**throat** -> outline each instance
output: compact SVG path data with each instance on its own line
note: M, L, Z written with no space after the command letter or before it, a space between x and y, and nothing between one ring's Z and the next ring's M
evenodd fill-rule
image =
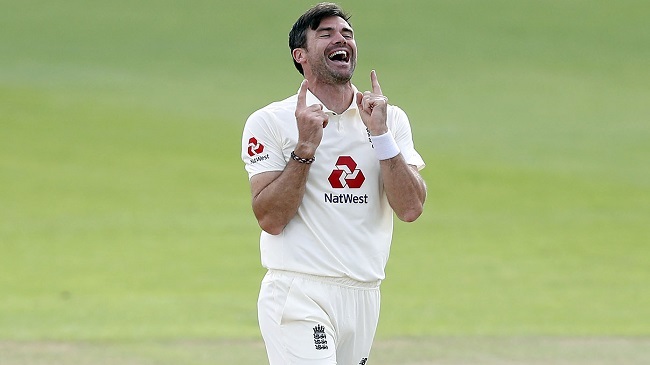
M330 110L337 114L341 114L347 110L353 102L354 96L354 91L349 83L343 85L321 84L312 88L310 85L310 89L315 96ZM310 84L311 86L311 79Z

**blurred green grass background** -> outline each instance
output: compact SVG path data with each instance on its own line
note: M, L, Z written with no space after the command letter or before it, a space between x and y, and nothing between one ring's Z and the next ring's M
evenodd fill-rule
M83 340L258 339L255 302L261 276L257 226L250 210L248 183L238 152L244 120L255 109L296 92L300 79L291 62L286 36L293 21L314 2L186 1L0 1L0 222L0 340ZM410 115L416 146L428 164L423 173L430 189L425 213L415 224L398 224L384 285L379 337L479 335L650 336L650 168L650 46L650 2L640 1L391 1L340 1L352 15L360 56L354 84L368 90L370 69L376 69L386 95Z

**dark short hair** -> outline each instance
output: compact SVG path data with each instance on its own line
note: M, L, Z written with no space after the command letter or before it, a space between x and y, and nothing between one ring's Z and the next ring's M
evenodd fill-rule
M343 9L336 4L324 2L316 5L304 13L294 24L289 34L289 46L292 53L295 48L306 48L307 40L307 32L308 28L315 30L317 29L323 19L328 17L337 16L349 23L350 15L346 13ZM304 76L303 66L294 60L292 55L293 62L297 70Z

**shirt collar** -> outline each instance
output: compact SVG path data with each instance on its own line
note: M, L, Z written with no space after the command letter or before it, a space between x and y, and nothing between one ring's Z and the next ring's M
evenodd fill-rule
M329 115L336 115L337 113L328 109L310 90L307 90L306 101L307 106L313 105L315 104L319 104L323 105L323 111ZM357 111L358 107L356 101L356 94L358 93L358 89L353 85L351 85L354 93L353 99L350 106L341 114L343 114L351 110ZM299 87L298 92L301 91Z

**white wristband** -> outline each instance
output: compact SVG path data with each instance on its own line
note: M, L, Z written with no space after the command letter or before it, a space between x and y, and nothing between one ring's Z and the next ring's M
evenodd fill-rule
M376 155L379 160L384 160L392 158L396 156L401 152L392 134L389 131L381 135L375 136L370 136L371 141L373 145Z

